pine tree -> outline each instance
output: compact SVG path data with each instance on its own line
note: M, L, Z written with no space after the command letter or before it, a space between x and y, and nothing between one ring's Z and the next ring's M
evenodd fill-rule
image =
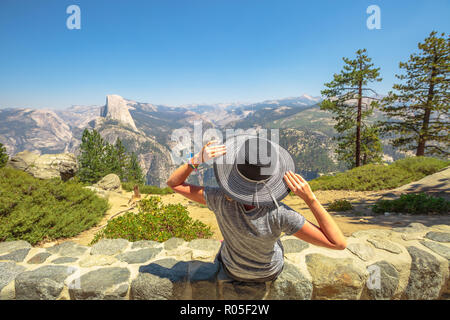
M80 180L84 182L95 183L107 174L109 170L105 161L105 142L98 132L93 129L91 133L88 129L84 129L82 137L82 142L80 146L80 154L78 158L79 167L78 176Z
M379 128L375 125L371 125L373 126L368 126L364 128L361 138L362 143L361 144L362 166L370 163L381 163L383 158L383 147L381 141L379 137Z
M378 128L375 126L369 126L364 124L361 130L361 165L365 165L371 163L382 163L382 158L383 150L381 141L379 137ZM338 147L336 150L338 156L338 160L344 161L348 167L353 168L355 165L355 154L354 149L347 147L354 145L355 141L355 132L351 131L348 135L341 136L339 140Z
M373 136L377 131L367 126L364 120L369 116L373 114L373 110L377 103L375 98L364 96L364 93L368 91L375 93L372 89L366 87L368 83L382 80L379 76L379 72L380 68L374 68L374 65L366 54L366 49L356 51L356 59L343 58L344 63L343 70L338 74L334 74L332 81L324 85L328 88L320 92L326 98L320 105L320 109L330 111L334 114L333 118L336 122L335 128L339 135L336 139L339 143L336 152L339 158L350 164L350 167L357 167L361 165L362 161L367 162L377 161L381 156L381 149L378 137ZM369 104L363 103L363 98L368 98L373 101ZM361 139L365 135L366 139ZM368 136L372 138L367 140ZM367 141L367 145L363 144Z
M126 168L129 161L129 157L127 153L126 149L122 142L118 137L117 139L114 146L117 165L118 168L117 173L123 182L126 178Z
M104 151L104 156L103 160L104 164L108 169L109 173L114 173L118 175L122 181L126 180L126 172L129 159L126 149L121 140L118 137L114 145L106 143Z
M449 90L450 61L449 57L450 47L450 38L443 33L439 36L433 30L423 43L418 44L419 52L412 54L407 62L400 62L399 67L405 72L396 76L402 83L393 85L393 90L382 101L381 110L385 112L389 120L380 123L382 134L391 137L391 145L405 151L415 149L417 156L431 155L446 156L450 155L450 121L449 116L450 94Z
M120 139L116 140L115 144L111 144L103 140L98 131L94 130L90 131L85 129L82 136L82 142L80 148L80 154L78 158L79 167L78 176L81 181L91 183L95 183L108 174L113 173L118 175L121 181L127 181L142 184L145 182L144 175L138 161L137 155L133 152L130 156L126 151L125 147Z
M113 173L118 175L120 178L122 170L120 166L118 159L117 151L113 145L106 142L104 148L104 152L102 157L102 161L103 165L105 168L105 174Z
M138 161L137 155L133 152L130 157L126 168L126 180L129 182L134 182L138 184L143 184L145 181L143 173Z
M9 158L5 148L1 142L0 145L0 168L4 167L6 164Z

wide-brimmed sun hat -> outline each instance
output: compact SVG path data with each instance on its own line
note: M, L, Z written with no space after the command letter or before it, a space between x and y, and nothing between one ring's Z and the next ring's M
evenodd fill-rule
M231 198L244 204L258 206L265 206L275 204L278 208L278 202L288 195L290 191L282 176L288 171L295 171L295 166L292 158L288 152L276 143L258 135L241 134L237 134L228 138L225 143L226 149L226 154L221 157L215 158L213 163L215 176L219 185L226 194Z

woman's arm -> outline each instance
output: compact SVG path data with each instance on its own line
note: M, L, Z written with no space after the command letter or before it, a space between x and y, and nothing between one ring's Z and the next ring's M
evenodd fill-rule
M174 191L182 195L191 200L198 202L202 204L206 204L204 199L203 192L204 187L193 185L188 184L184 182L193 170L188 164L183 164L172 173L167 182L167 185Z
M346 249L346 239L332 217L323 207L316 198L309 185L301 176L290 171L285 174L284 178L292 192L304 200L314 215L320 227L318 227L308 221L306 221L303 227L294 235L301 239L316 245L327 247L332 249L341 250Z
M180 194L194 201L198 202L202 204L206 204L204 199L203 192L204 187L188 184L184 182L194 169L188 164L183 164L175 170L169 178L166 183L171 189ZM216 141L210 141L205 145L199 153L192 158L192 164L199 165L211 159L222 155L226 153L225 146L221 145L213 146L212 144L216 143Z

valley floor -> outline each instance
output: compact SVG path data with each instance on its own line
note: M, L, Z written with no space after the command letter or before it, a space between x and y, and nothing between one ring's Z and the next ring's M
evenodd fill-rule
M357 231L376 228L387 229L394 227L403 227L413 222L418 222L427 226L441 224L450 225L450 216L436 215L437 216L419 215L394 215L388 216L380 215L372 216L369 206L382 196L391 191L370 191L362 192L337 190L339 191L316 191L315 194L318 199L325 207L333 201L339 199L344 199L350 201L354 207L354 211L336 213L330 212L346 237ZM72 238L38 244L39 247L49 247L57 243L68 240L83 245L87 245L91 242L95 235L107 222L112 217L118 216L128 210L128 201L131 197L132 193L123 191L122 193L114 192L110 192L109 200L111 207L100 223L97 226L83 232L77 236ZM180 203L187 206L189 212L192 218L197 219L210 226L213 232L213 239L222 240L223 238L217 224L214 214L205 206L193 202L185 198L178 194L171 194L161 196L164 203ZM282 201L287 205L304 215L306 219L315 224L317 223L312 213L304 202L299 198L295 196L288 196ZM136 207L132 211L137 212Z

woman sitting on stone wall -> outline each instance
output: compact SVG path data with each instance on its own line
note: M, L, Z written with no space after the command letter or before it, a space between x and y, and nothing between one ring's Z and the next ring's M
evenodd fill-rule
M283 249L280 239L282 233L295 236L312 244L338 250L346 249L346 239L333 219L318 201L307 182L298 174L294 173L294 163L287 151L269 140L254 135L236 135L226 141L225 145L217 145L216 141L208 142L200 152L173 172L166 184L175 191L196 202L207 205L210 210L214 212L224 240L217 256L228 276L238 281L253 282L262 282L273 281L281 273L284 264ZM188 184L185 180L197 166L210 160L214 161L214 171L219 187L205 187ZM303 199L313 213L319 225L317 226L307 220L299 213L279 201L288 195L290 191Z

